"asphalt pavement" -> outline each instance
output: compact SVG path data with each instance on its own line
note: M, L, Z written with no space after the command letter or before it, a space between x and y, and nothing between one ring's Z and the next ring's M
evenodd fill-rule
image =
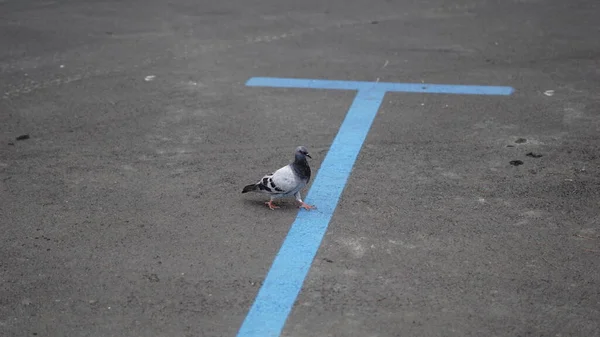
M349 0L95 1L0 0L0 331L1 336L236 336L299 210L287 199L274 212L264 205L265 196L240 193L243 186L292 161L295 146L305 145L312 155L311 166L316 176L357 93L351 90L250 87L245 82L254 77L291 78L452 85L511 86L515 91L509 96L387 92L345 186L326 233L280 336L290 337L495 336L600 336L600 19L600 3L595 0L562 1L550 0L472 1Z

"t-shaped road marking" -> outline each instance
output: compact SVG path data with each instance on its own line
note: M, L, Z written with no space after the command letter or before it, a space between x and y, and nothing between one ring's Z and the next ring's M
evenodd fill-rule
M514 91L512 87L494 86L450 85L347 81L254 77L245 84L248 86L286 88L300 88L346 90L357 90L357 94L320 168L306 197L305 202L317 206L316 210L299 212L286 237L236 337L279 337L316 254L363 143L386 93L394 92L481 95L510 95Z

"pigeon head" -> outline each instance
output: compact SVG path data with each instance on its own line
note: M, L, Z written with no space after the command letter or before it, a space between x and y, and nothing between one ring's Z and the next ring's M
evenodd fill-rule
M313 158L308 154L308 150L303 146L298 146L296 149L295 153L295 157L298 159L303 159L306 157Z

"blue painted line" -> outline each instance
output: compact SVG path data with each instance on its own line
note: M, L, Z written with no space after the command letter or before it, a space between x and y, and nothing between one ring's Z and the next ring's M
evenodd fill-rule
M305 201L318 207L316 210L299 212L286 237L236 337L279 337L317 252L364 141L387 91L495 95L508 95L514 91L509 87L433 85L372 82L330 81L324 80L268 78L252 78L246 84L250 86L351 90L358 90L357 94L312 184Z
M374 82L354 81L319 80L311 79L277 78L261 77L254 77L247 81L246 86L253 86L288 88L326 89L341 90L366 90L364 89L392 92L430 93L451 94L498 95L511 95L514 91L513 87L499 86L456 85L409 83Z
M299 212L279 252L276 257L258 294L237 336L242 337L255 337L278 336L295 301L321 242L356 159L385 94L381 91L359 91L342 124L317 174L305 201L318 206L316 210Z

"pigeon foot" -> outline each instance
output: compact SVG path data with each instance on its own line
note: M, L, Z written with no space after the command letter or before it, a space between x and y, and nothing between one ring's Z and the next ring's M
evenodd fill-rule
M279 208L281 207L274 205L272 201L269 201L264 203L272 210L276 210L274 209Z
M313 205L310 205L303 202L300 202L299 208L303 208L307 210L313 209L317 208Z

